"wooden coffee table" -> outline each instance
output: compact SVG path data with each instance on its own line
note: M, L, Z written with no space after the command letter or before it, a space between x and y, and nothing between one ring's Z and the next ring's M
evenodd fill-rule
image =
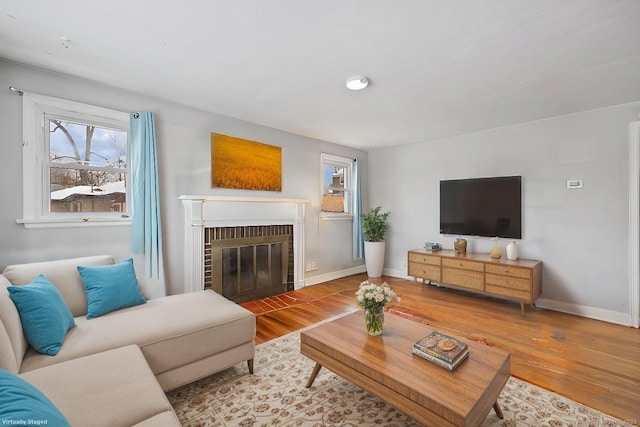
M470 349L470 356L453 373L411 353L412 343L434 330L428 326L385 312L384 334L374 338L366 333L363 311L354 313L300 333L301 353L316 362L306 387L311 386L319 370L323 366L376 396L412 418L428 426L479 426L493 407L501 419L503 415L496 401L510 376L510 356L507 352L465 339Z

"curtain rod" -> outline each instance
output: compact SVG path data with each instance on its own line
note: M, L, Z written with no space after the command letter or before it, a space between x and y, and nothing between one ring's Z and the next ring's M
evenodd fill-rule
M19 95L19 96L23 96L26 93L33 93L31 92L25 91L17 88L13 86L10 86L8 87L9 91L10 91ZM139 118L139 114L140 113L136 112L132 114L134 118L137 119ZM46 95L41 95L44 96Z
M25 92L22 90L16 88L10 85L8 89L12 92L16 93L20 96L23 96Z
M335 155L330 153L324 152L326 151L321 151L321 154L325 154L330 156L339 157L348 158L348 157L337 155ZM357 161L358 160L357 156L356 158L353 158L353 161Z

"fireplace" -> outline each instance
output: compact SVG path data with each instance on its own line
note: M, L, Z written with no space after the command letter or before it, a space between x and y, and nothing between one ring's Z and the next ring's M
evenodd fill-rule
M238 302L260 297L261 293L285 291L304 287L304 221L305 207L311 201L295 199L201 196L180 196L184 210L184 291L189 292L210 288ZM223 289L223 282L229 282L228 289ZM264 279L269 274L269 280Z
M262 298L293 290L294 286L293 225L266 225L264 226L215 227L205 229L204 242L204 289L209 288L238 303Z

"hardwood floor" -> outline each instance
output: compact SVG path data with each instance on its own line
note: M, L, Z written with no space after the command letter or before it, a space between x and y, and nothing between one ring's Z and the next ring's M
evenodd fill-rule
M511 372L513 376L557 393L635 425L640 425L640 330L632 328L532 307L526 307L526 316L522 318L518 304L396 278L383 277L401 298L400 303L387 306L387 312L406 317L462 338L505 349L511 353ZM257 314L257 333L256 340L258 344L313 324L339 314L351 312L358 309L354 294L360 282L367 279L364 273L308 287L274 297L241 304Z

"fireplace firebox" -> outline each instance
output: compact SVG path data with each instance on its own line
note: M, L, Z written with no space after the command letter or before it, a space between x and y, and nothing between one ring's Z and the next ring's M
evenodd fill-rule
M229 299L239 303L282 293L294 289L293 264L293 225L268 225L266 226L216 227L205 229L204 272L205 288L211 288Z

